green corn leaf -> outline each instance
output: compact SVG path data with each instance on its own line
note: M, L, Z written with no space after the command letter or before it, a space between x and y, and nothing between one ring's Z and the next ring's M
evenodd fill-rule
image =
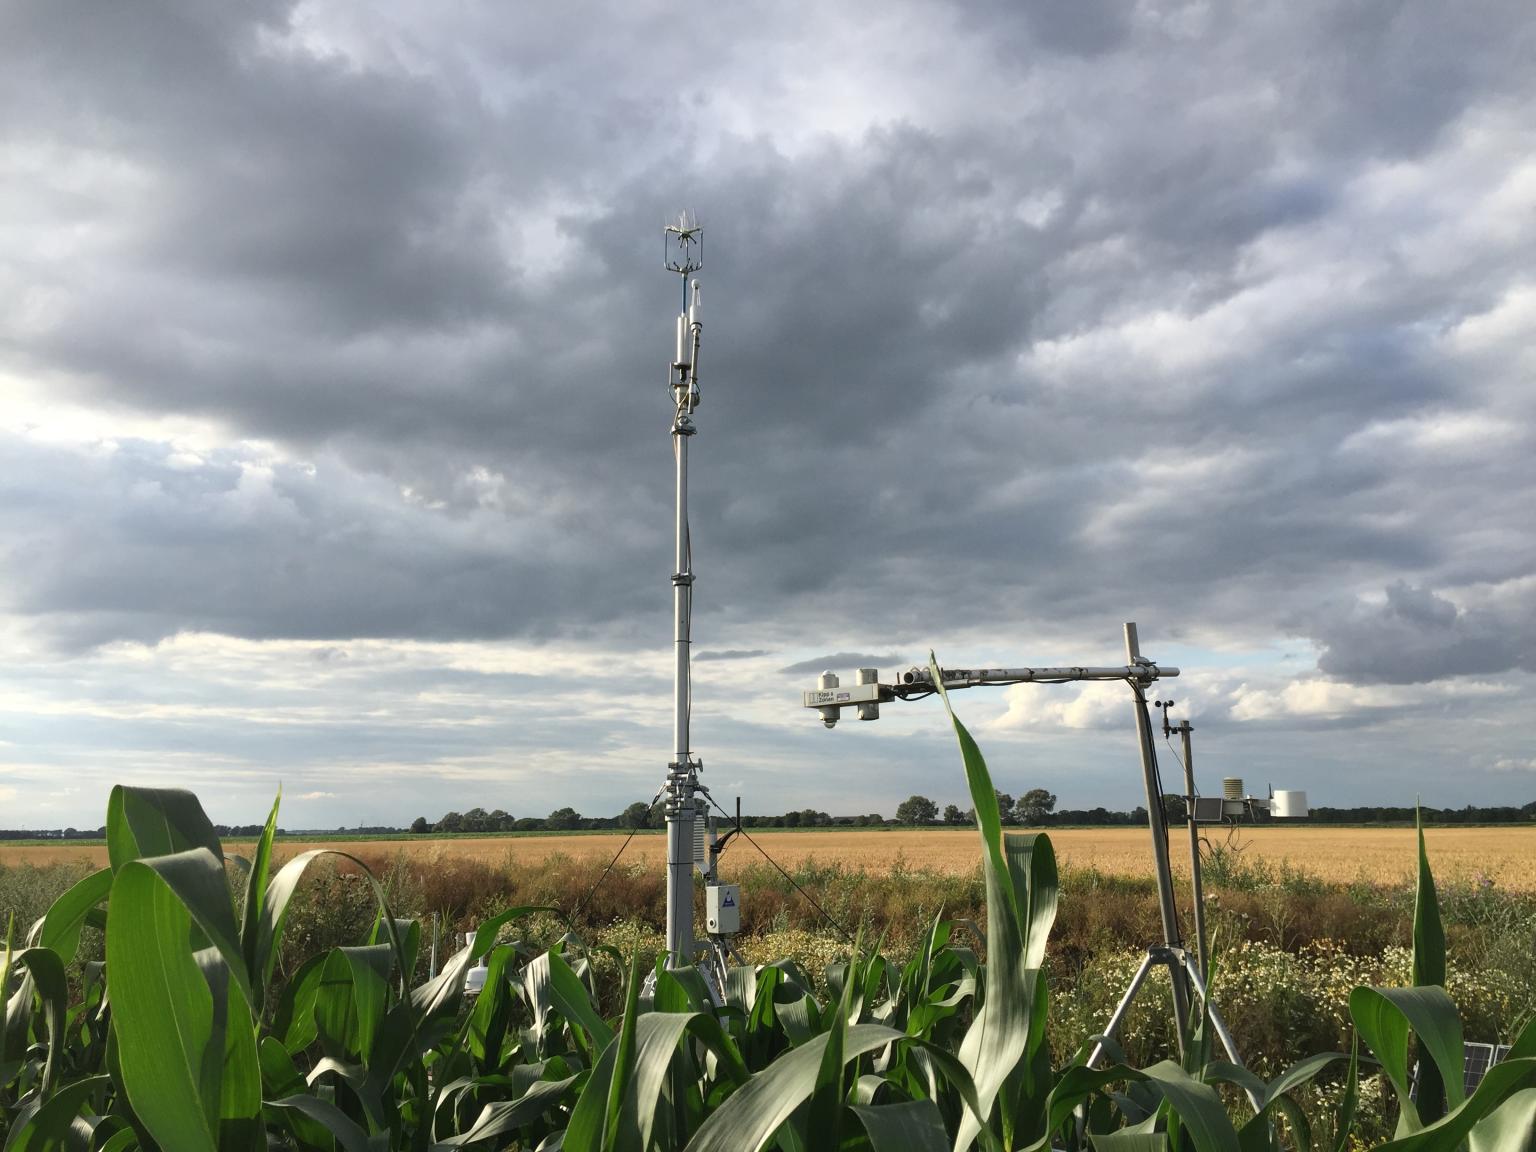
M68 984L64 965L57 953L48 948L36 947L13 953L7 951L8 973L13 974L18 968L26 970L26 976L5 1007L3 1041L0 1045L0 1061L7 1063L19 1062L26 1053L32 1018L32 1005L34 996L41 1001L48 1038L40 1087L40 1098L45 1101L52 1094L59 1064L66 1045L66 1021L68 1013ZM0 983L0 993L4 993L5 985Z
M1359 1101L1359 1037L1357 1032L1352 1041L1352 1046L1346 1078L1345 1089L1334 1119L1334 1140L1331 1152L1346 1152L1354 1125Z
M494 1102L485 1106L473 1124L463 1133L438 1140L431 1146L435 1149L448 1149L462 1147L509 1133L531 1124L559 1104L576 1082L576 1076L557 1080L537 1080L516 1100Z
M391 968L392 954L390 946L386 944L343 948L339 950L345 957L351 972L351 987L357 1020L356 1049L366 1064L371 1062L376 1034L383 1019L388 995L388 976Z
M824 1033L781 1055L767 1068L755 1074L709 1117L687 1145L687 1152L758 1152L793 1112L812 1097L820 1082L822 1059L829 1038ZM847 1028L842 1054L845 1062L907 1038L904 1034L880 1025L862 1024Z
M602 1146L605 1127L605 1111L610 1095L618 1053L617 1044L610 1044L599 1056L575 1105L563 1134L562 1147L567 1152L599 1152Z
M1443 987L1446 982L1445 939L1434 880L1428 860L1421 811L1416 808L1418 864L1413 930L1412 982L1416 986L1438 985Z
M615 1101L614 1085L619 1044L611 1044L602 1054L572 1113L562 1146L569 1152L584 1152L601 1147L605 1131L613 1134L614 1146L624 1152L640 1152L651 1147L657 1112L669 1071L685 1036L691 1036L706 1047L730 1082L738 1086L749 1082L748 1070L716 1019L711 1014L687 1012L651 1012L636 1014L630 1070Z
M916 1100L886 1105L852 1105L848 1108L864 1126L872 1152L948 1152L949 1138L939 1108L930 1100Z
M107 935L107 953L118 1064L123 1088L139 1119L161 1147L182 1152L217 1152L222 1121L241 1122L252 1118L227 1114L222 1102L259 1101L259 1068L249 1014L237 984L218 1007L228 1026L230 1016L244 1017L245 1027L224 1027L222 1039L215 1036L216 996L187 942L192 938L194 914L155 865L200 859L222 875L222 867L205 848L200 848L171 857L122 863L115 876ZM248 1044L252 1051L229 1057L226 1046ZM225 915L233 919L226 898ZM254 1076L255 1084L238 1081Z
M398 975L403 996L414 975L419 954L422 928L420 920L395 918L393 922L393 938L389 927L384 924L382 917L377 917L368 941L372 946L389 945L392 939L398 940L400 945Z
M97 909L110 895L113 871L109 868L92 873L75 884L54 901L38 926L37 943L42 947L51 949L67 962L76 959L82 929Z
M267 897L272 850L281 798L280 789L257 844L247 879L240 938L245 966L251 980L254 1012L259 1019L264 1006L266 983L266 963L260 951L263 910Z
M620 1033L614 1047L614 1058L607 1096L601 1145L602 1152L612 1152L620 1143L621 1115L629 1095L629 1083L634 1071L640 978L639 956L637 951L632 956L629 964L625 1003ZM628 1130L632 1133L639 1126L635 1125Z
M347 1152L383 1152L387 1147L387 1138L372 1140L362 1128L333 1103L313 1095L303 1094L266 1102L268 1108L293 1111L318 1124L334 1138L337 1146Z
M686 1011L701 1012L713 1010L713 1000L701 974L693 967L671 969L666 967L666 955L657 956L655 991L653 999L653 1009L661 1011Z
M321 1051L331 1059L345 1061L349 1054L357 1052L356 1037L358 1029L356 999L353 994L353 975L352 966L340 948L333 948L327 954L314 1000L314 1020Z
M1095 1093L1113 1084L1128 1080L1145 1080L1143 1073L1119 1064L1104 1068L1088 1068L1084 1062L1091 1044L1078 1054L1076 1061L1064 1071L1050 1092L1047 1103L1044 1133L1026 1147L1025 1152L1044 1152L1052 1146L1052 1136L1072 1117L1078 1106L1084 1103Z
M317 1033L314 1017L314 1009L329 954L320 953L307 959L294 974L284 989L272 1020L271 1034L279 1039L290 1054L298 1053L315 1041Z
M1337 1052L1316 1054L1298 1061L1265 1086L1260 1101L1267 1103L1310 1082L1334 1064L1352 1059L1349 1054Z
M1512 1149L1529 1149L1536 1146L1536 1088L1526 1088L1514 1092L1499 1106L1471 1129L1468 1142L1469 1152L1507 1152Z
M322 1093L337 1090L344 1086L359 1101L371 1132L382 1131L387 1125L385 1099L375 1083L371 1081L368 1070L359 1063L327 1057L317 1060L306 1079L311 1091L322 1085Z
M853 1103L861 1105L875 1105L889 1100L882 1101L881 1096L890 1097L895 1091L893 1082L884 1076L875 1074L860 1075L852 1088Z
M802 1046L818 1034L822 1023L820 1011L813 997L806 995L798 999L776 1005L777 1018L790 1042L795 1047Z
M222 859L202 846L168 855L152 857L130 862L117 869L119 877L129 865L152 872L160 883L170 890L185 907L202 939L218 950L235 982L248 1004L253 1002ZM111 907L118 907L117 884L114 880Z
M141 1147L138 1135L132 1128L126 1128L115 1133L104 1143L99 1148L96 1152L130 1152Z
M1238 1136L1219 1096L1214 1089L1190 1076L1176 1061L1164 1061L1143 1070L1148 1080L1160 1090L1199 1152L1241 1152Z
M1209 1061L1202 1069L1199 1078L1204 1082L1210 1084L1224 1083L1241 1087L1248 1096L1258 1099L1260 1110L1268 1100L1269 1088L1263 1079L1245 1067L1224 1061Z
M140 858L171 855L195 848L206 848L223 864L222 847L214 830L195 795L186 790L131 787L120 785L113 788L109 798L107 828L109 860L114 872L130 861Z
M256 930L255 960L251 980L264 986L270 981L292 897L306 869L322 856L332 855L354 864L371 888L398 969L402 974L410 971L402 942L396 929L397 922L390 913L386 892L362 860L352 854L332 849L314 849L299 854L287 863L268 884Z
M1040 969L1044 963L1048 939L1057 914L1059 894L1059 877L1050 838L1044 833L1005 833L1003 839L1005 861L1024 929L1022 935L1025 949L1021 963L1027 969Z
M959 1058L971 1074L984 1115L991 1112L1002 1088L1030 1050L1033 1024L1042 1014L1037 999L1044 993L1037 969L1056 907L1055 864L1048 836L1017 837L1005 848L995 789L980 749L951 707L936 660L930 655L930 670L950 717L959 745L983 846L983 865L988 913L987 954L982 1005L961 1044ZM964 1149L975 1139L983 1122L967 1112L962 1118L953 1148ZM1014 1100L1005 1098L1001 1125L1005 1143L1012 1140ZM1037 1047L1044 1037L1034 1036Z
M49 1098L35 1097L17 1112L3 1146L4 1152L70 1152L85 1146L78 1137L76 1125L83 1108L110 1087L110 1076L96 1075L73 1081L61 1088Z
M756 1003L757 977L757 969L751 966L737 966L726 969L724 999L726 1004L737 1008L749 1016L753 1011Z
M593 1007L586 988L565 960L558 953L550 952L545 954L548 958L550 995L552 1004L572 1026L580 1041L595 1052L607 1046L613 1039L613 1032Z
M1442 987L1385 988L1356 987L1349 998L1350 1013L1360 1036L1380 1061L1396 1091L1401 1109L1397 1135L1401 1137L1424 1126L1410 1093L1409 1031L1418 1037L1421 1054L1430 1058L1421 1060L1421 1073L1431 1061L1437 1065L1454 1104L1460 1104L1463 1097L1463 1043L1460 1016Z
M1414 986L1446 986L1445 940L1434 882L1427 856L1421 810L1416 807L1418 866L1413 925L1412 972L1411 981ZM1448 1104L1457 1104L1463 1095L1458 1090L1462 1078L1459 1069L1453 1074L1437 1060L1420 1060L1416 1108L1419 1121L1428 1124L1444 1115Z
M844 1047L851 1007L859 980L860 965L856 943L853 958L846 970L837 1005L831 1012L815 1089L808 1103L805 1127L808 1147L815 1152L835 1152L840 1147L843 1114L847 1094L844 1076Z
M1283 1095L1275 1099L1274 1106L1285 1115L1291 1137L1298 1148L1309 1150L1313 1149L1315 1145L1310 1117L1297 1101L1289 1095Z
M1125 1131L1105 1134L1090 1134L1088 1138L1091 1146L1097 1152L1166 1152L1168 1145L1166 1134L1158 1132L1145 1133Z
M1381 1146L1382 1152L1457 1152L1479 1124L1487 1122L1513 1098L1536 1085L1536 1057L1513 1058L1513 1054L1490 1068L1472 1096L1433 1124L1412 1133L1400 1136ZM1493 1123L1485 1132L1496 1133L1508 1126L1518 1130L1522 1106L1518 1106L1507 1116ZM1484 1147L1514 1150L1523 1147L1519 1144L1491 1144L1484 1140Z
M508 980L507 971L517 958L516 950L509 946L494 949L488 960L486 981L469 1015L467 1042L470 1053L483 1072L490 1072L499 1065L510 1016L513 995Z
M261 1070L263 1095L266 1100L283 1099L305 1091L305 1080L288 1051L276 1037L269 1035L261 1038L258 1047L258 1056Z

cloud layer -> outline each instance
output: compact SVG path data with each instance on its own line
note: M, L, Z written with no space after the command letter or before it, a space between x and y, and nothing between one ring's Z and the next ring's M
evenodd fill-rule
M440 791L405 770L386 799L323 780L324 765L369 765L401 728L358 717L413 715L411 765L561 763L532 793L511 768L489 768L463 803L602 806L614 780L581 774L582 749L606 756L642 800L667 756L672 488L664 373L677 283L659 268L660 222L686 204L706 221L704 399L692 448L700 732L758 808L872 806L854 782L880 767L876 808L919 788L948 749L900 719L804 745L796 692L830 662L1043 663L1115 659L1123 619L1200 677L1190 702L1231 757L1252 757L1267 725L1354 765L1337 801L1442 785L1446 756L1471 771L1467 800L1514 796L1533 748L1512 707L1533 672L1532 375L1536 368L1536 128L1529 117L1536 24L1525 4L1344 10L1325 5L887 4L740 6L700 14L681 43L666 5L572 5L531 16L496 6L277 2L214 9L173 0L102 12L25 0L0 15L1 375L8 415L0 433L0 536L14 773L65 757L93 795L64 802L29 784L7 807L92 821L107 783L180 754L259 779L300 779L319 821L409 818ZM179 738L120 700L118 676L144 700L216 695L221 713L267 698L262 678L310 649L303 668L353 668L323 696L351 746L285 744L253 759L219 723ZM1036 770L1073 803L1094 801L1092 732L1119 722L1099 694L967 699L1003 745L1067 740ZM495 691L482 684L451 734L414 710L458 649L515 653L562 732L499 722ZM177 640L248 657L251 673L216 690ZM354 642L418 654L398 680L357 674ZM1458 745L1427 738L1438 685L1462 727ZM621 722L588 700L645 693ZM57 714L102 736L82 743L37 718ZM583 677L541 676L576 659Z

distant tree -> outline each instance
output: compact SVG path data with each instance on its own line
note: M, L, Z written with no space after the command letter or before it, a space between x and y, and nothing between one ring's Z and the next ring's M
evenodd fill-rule
M488 813L481 807L474 807L463 814L463 832L485 832L491 830Z
M504 810L498 808L491 812L487 820L487 831L510 831L515 822L514 818Z
M1046 823L1057 804L1057 797L1046 789L1036 788L1028 791L1017 800L1014 810L1017 818L1023 824L1036 826Z
M650 827L651 806L641 802L635 802L627 807L620 817L620 823L624 828L637 829Z
M429 831L430 825L424 816L418 816L410 826L410 831L414 834L423 834Z
M966 814L956 804L948 804L944 809L942 818L945 824L950 825L959 825L966 822Z
M1187 819L1186 799L1181 795L1163 795L1162 800L1165 822L1169 824L1184 824Z
M448 812L437 823L435 830L439 832L456 833L464 830L464 816L457 812Z
M897 806L896 817L899 824L932 824L938 816L938 806L929 798L915 794Z
M808 808L800 811L799 816L799 824L803 827L827 826L831 824L831 817L827 813Z
M581 824L581 816L573 808L563 807L554 811L546 818L545 827L550 830L571 830L579 828Z
M1003 823L1010 824L1014 822L1013 812L1014 806L1014 799L1012 795L999 790L995 790L1000 816Z

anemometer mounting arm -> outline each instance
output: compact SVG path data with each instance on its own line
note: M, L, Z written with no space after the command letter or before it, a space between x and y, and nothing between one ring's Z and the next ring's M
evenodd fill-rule
M842 686L836 673L823 672L816 689L803 692L803 707L818 709L827 728L835 725L843 708L856 707L859 720L878 720L880 703L920 699L938 691L930 668L914 667L897 675L892 683L880 683L877 669L858 669L854 685ZM1076 666L966 669L940 668L942 687L947 691L981 686L1029 683L1058 683L1096 681L1123 681L1142 686L1164 677L1177 677L1180 669L1137 658L1133 664L1106 667Z

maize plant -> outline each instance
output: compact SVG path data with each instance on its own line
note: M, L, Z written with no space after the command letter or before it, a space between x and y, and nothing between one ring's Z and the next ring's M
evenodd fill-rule
M412 987L421 926L393 916L384 890L357 861L378 905L367 939L309 957L278 990L272 976L290 902L307 868L326 852L305 852L273 873L276 804L250 859L226 855L196 797L180 791L116 787L108 804L109 866L81 880L24 932L11 925L0 965L0 1128L4 1149L138 1152L431 1152L456 1148L597 1152L757 1152L941 1152L1067 1149L1241 1152L1312 1147L1311 1123L1292 1093L1320 1074L1346 1078L1331 1130L1335 1149L1346 1148L1362 1061L1376 1060L1400 1099L1394 1149L1487 1151L1528 1147L1536 1133L1536 1028L1529 1026L1470 1096L1462 1091L1461 1023L1444 987L1444 941L1421 835L1413 988L1357 988L1349 1004L1357 1032L1356 1053L1311 1056L1271 1082L1211 1057L1200 1027L1181 1062L1088 1068L1089 1036L1066 1067L1052 1067L1044 961L1058 900L1056 862L1047 836L1004 833L985 760L964 725L950 713L976 813L987 903L984 948L973 948L940 916L904 965L857 945L818 982L790 961L730 970L719 988L692 969L668 970L657 957L621 957L619 996L602 997L592 951L573 934L536 953L517 938L519 921L540 908L513 908L486 922L434 978ZM105 964L77 961L85 927L105 930ZM465 973L484 960L484 990L466 1001Z

